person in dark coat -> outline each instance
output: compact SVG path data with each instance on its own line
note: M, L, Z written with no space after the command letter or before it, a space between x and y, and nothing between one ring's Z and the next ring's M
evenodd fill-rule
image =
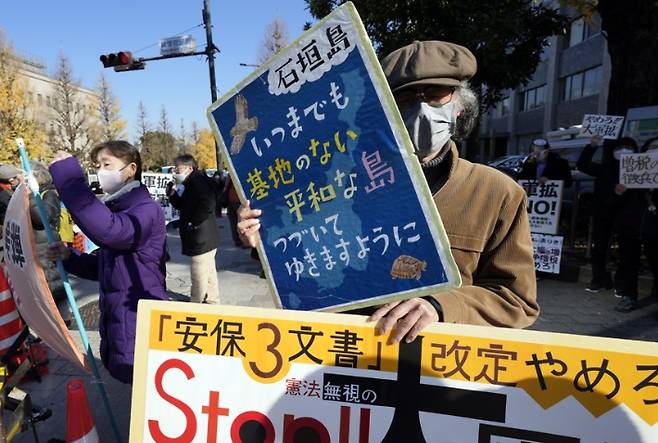
M638 290L638 277L641 259L643 223L647 209L646 190L640 189L627 189L624 185L617 183L613 191L616 199L617 214L614 226L619 249L619 261L618 268L615 278L615 286L617 290L617 296L621 295L621 299L615 307L615 311L627 313L637 308ZM623 138L613 151L613 158L619 163L620 156L624 153L638 153L638 146L632 138Z
M643 214L642 225L642 244L647 261L653 277L653 284L651 294L654 298L658 296L656 283L658 280L658 213L657 209L658 205L658 189L648 189L643 192L645 204L645 210ZM658 137L654 137L646 141L641 150L643 152L658 152Z
M108 141L94 147L91 152L91 158L99 164L98 176L101 186L107 194L102 201L94 195L87 184L86 177L77 159L62 151L57 153L50 169L56 189L77 225L99 248L96 254L80 254L60 243L49 245L49 259L61 258L67 271L82 278L99 281L100 333L101 339L100 352L103 363L113 377L125 383L132 383L137 307L139 300L146 299L167 300L165 285L165 250L166 238L164 214L160 205L151 198L148 189L140 183L142 166L140 155L136 148L124 141Z
M635 305L630 302L637 298L637 284L632 284L632 270L634 266L636 245L640 235L641 213L638 209L641 205L641 194L635 190L627 190L624 186L619 184L619 160L622 154L637 152L637 143L631 138L625 137L618 140L609 140L604 143L600 137L593 137L589 145L584 148L576 167L581 171L595 177L593 196L593 228L591 261L592 269L592 279L586 290L594 292L615 287L617 296L621 296L624 305ZM607 255L613 233L617 233L620 247L620 265L613 281L607 269ZM592 161L596 152L602 145L604 150L601 164Z
M544 138L540 138L533 141L531 154L529 158L524 164L518 178L522 180L536 180L543 184L549 180L563 180L565 189L572 186L572 178L571 169L567 160L561 158L559 154L551 151L549 143Z
M193 302L214 304L219 303L219 295L215 257L219 242L219 231L215 216L216 206L215 192L211 179L197 169L196 161L191 155L185 154L177 157L174 161L176 172L177 187L169 186L167 192L171 205L180 211L179 228L182 247L182 254L192 257L191 272L191 281L192 285L190 297Z
M216 215L218 218L222 218L222 209L225 205L224 206L224 202L226 194L225 190L226 181L221 172L218 170L213 173L212 181L214 186L216 206Z

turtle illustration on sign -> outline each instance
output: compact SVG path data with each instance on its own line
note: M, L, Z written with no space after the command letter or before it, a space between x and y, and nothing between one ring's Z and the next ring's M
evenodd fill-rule
M414 279L419 280L423 271L425 271L427 267L427 262L419 260L413 257L406 255L402 255L394 260L391 270L391 277L394 279L398 278L403 279Z
M230 129L230 134L233 138L230 149L231 155L235 155L240 152L244 144L247 132L255 131L258 127L258 118L254 117L248 118L248 106L246 98L242 95L238 95L235 100L236 122L234 126Z

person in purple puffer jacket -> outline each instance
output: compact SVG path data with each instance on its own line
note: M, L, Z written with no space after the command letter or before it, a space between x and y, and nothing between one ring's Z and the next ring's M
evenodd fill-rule
M77 159L62 151L58 152L49 168L56 188L78 227L100 248L95 254L80 254L61 243L49 245L49 259L61 258L67 271L80 277L99 281L100 332L101 340L100 352L103 363L113 377L125 383L132 383L137 306L140 299L168 299L165 289L165 274L166 238L164 214L160 205L151 198L147 189L141 182L141 158L136 148L124 141L109 141L93 147L90 158L99 164L98 178L106 195L102 202L92 193Z

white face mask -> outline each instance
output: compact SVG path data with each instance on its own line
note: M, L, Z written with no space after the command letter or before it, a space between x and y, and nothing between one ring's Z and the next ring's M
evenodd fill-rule
M547 160L548 156L548 150L545 149L538 153L537 152L536 158L538 162L543 162Z
M621 148L623 149L618 149L613 151L613 156L615 159L616 160L620 160L622 155L627 154L631 154L635 152L631 149L627 148Z
M183 183L183 182L187 177L190 174L182 173L178 173L174 175L175 181L179 184Z
M112 194L116 192L124 186L125 181L122 175L122 171L129 165L127 165L117 170L106 170L100 169L97 171L97 175L99 183L103 191L108 194Z
M453 134L455 126L454 102L452 102L436 107L420 101L416 106L404 113L403 119L418 156L421 160L437 153L443 148Z

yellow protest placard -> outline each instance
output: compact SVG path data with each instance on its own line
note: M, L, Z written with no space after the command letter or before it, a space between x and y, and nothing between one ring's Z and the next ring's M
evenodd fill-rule
M597 441L658 442L658 344L552 333L445 324L433 324L411 343L388 344L388 335L377 335L373 325L360 316L148 301L141 301L139 308L130 441L147 442L179 438L183 441L212 441L257 442L291 441L305 434L326 442L474 441L591 442Z

